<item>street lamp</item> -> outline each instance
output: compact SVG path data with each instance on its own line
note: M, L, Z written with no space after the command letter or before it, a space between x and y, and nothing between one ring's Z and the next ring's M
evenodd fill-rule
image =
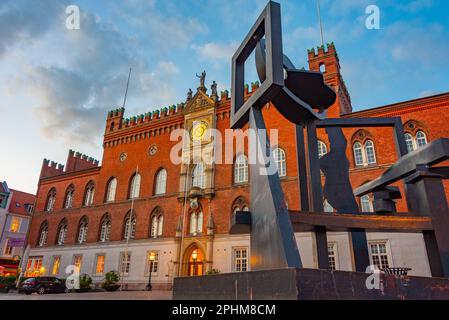
M152 288L151 279L153 267L153 263L155 260L156 254L153 252L151 252L149 258L150 262L149 279L147 287L147 291L152 291Z
M193 270L193 274L195 277L196 273L196 264L198 256L198 252L197 249L195 249L192 254L192 258L194 263Z

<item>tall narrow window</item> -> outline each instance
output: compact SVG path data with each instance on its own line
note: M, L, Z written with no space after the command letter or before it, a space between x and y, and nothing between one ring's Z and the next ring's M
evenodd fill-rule
M155 195L162 195L166 193L167 174L167 171L164 169L160 169L162 170L159 170L156 176L156 184Z
M427 143L427 139L426 134L422 131L418 131L416 134L416 143L418 148L426 145Z
M59 273L61 258L60 256L54 256L53 258L52 269L51 273L53 276L57 276Z
M130 213L125 220L124 237L125 240L133 239L135 238L136 226L136 218Z
M131 199L138 198L140 194L141 177L140 174L136 173L133 177L131 181L130 191L130 195L129 198Z
M355 163L356 166L363 166L364 164L363 153L362 146L360 142L356 142L353 147Z
M368 140L365 144L366 160L368 165L377 163L376 162L376 158L375 154L374 143L370 140Z
M107 191L106 202L111 202L115 201L116 190L117 186L117 180L116 178L112 178L109 182L107 187Z
M66 192L64 206L65 210L66 209L72 208L73 204L73 201L75 189L74 188L72 184L71 186L69 186Z
M111 221L108 215L104 216L101 223L100 234L99 240L102 242L106 242L109 241L110 237L111 223Z
M273 155L278 171L279 177L285 177L286 175L286 161L285 152L284 150L280 148L277 148L273 150Z
M361 207L361 211L364 212L373 212L373 207L370 196L369 195L365 195L360 198Z
M329 264L330 271L331 270L337 270L337 258L336 243L329 243L328 246Z
M163 215L160 215L158 219L158 223L157 234L158 237L161 237L163 233Z
M319 158L323 157L326 153L327 155L327 148L326 144L319 140L318 141L318 154Z
M96 258L95 275L101 275L104 273L105 259L105 255L103 254L98 254Z
M128 275L130 270L131 256L131 252L127 251L125 252L121 252L120 259L120 270L122 275Z
M235 183L244 183L248 182L248 160L246 156L245 155L241 155L237 157L234 167L234 179Z
M40 231L38 243L38 246L41 247L45 246L47 244L48 232L48 226L47 222L44 222L41 226Z
M411 134L407 133L404 136L407 148L407 149L409 153L414 151L415 149L414 145L413 136Z
M87 217L83 217L81 221L79 227L78 236L77 240L78 244L81 244L86 242L87 240L88 226L88 222Z
M159 263L159 252L157 251L149 251L147 254L146 272L147 276L149 273L150 267L152 264L152 273L155 274L158 272L159 268L158 269ZM150 257L152 253L154 255L154 259L151 263Z
M235 248L233 253L234 257L234 272L244 272L248 271L248 252L247 248Z
M13 255L14 248L13 247L9 238L7 238L5 242L4 250L3 251L3 255L8 257Z
M49 193L47 197L46 211L48 212L52 212L54 209L56 198L56 190L53 188Z
M198 187L204 189L205 187L205 168L203 163L198 163L194 168L193 172L192 173L192 187Z
M81 270L82 264L82 255L74 255L73 260L73 264L78 272L82 271Z
M370 243L370 253L371 263L376 266L380 269L389 268L391 264L390 265L389 256L387 250L387 246L386 242L380 242L378 243Z
M200 212L192 212L190 216L190 234L195 235L200 234L202 233L203 225L203 215L202 211L198 211Z
M89 206L93 205L94 195L95 191L95 187L93 183L92 182L88 184L86 188L84 200L84 206Z
M162 210L158 207L153 211L151 219L151 228L150 237L153 238L161 237L162 236L163 228L163 215Z
M20 229L22 219L18 217L12 217L10 227L9 232L14 233L18 233Z
M65 220L61 222L58 228L58 232L57 245L62 246L66 243L65 242L67 233L68 226L67 228L67 223Z

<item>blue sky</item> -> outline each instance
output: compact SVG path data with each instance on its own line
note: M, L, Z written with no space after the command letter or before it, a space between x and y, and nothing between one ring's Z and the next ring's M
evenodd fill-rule
M0 0L0 120L3 134L0 163L0 180L6 180L11 187L35 193L43 157L65 164L67 152L71 148L101 160L102 151L101 144L106 112L122 103L128 68L133 67L126 116L147 112L183 101L189 88L194 89L199 84L195 74L207 69L207 84L217 80L219 91L230 88L230 58L267 1L249 0L206 1L194 0L173 1L165 0ZM321 0L325 42L334 42L339 53L343 75L352 98L354 111L448 91L449 53L449 3L444 0L420 0L404 1L382 0ZM315 0L281 0L283 19L284 51L298 67L307 66L307 49L320 44ZM65 7L71 4L79 5L81 12L81 30L71 31L65 28ZM371 4L378 5L381 13L381 30L369 30L365 28L365 8Z

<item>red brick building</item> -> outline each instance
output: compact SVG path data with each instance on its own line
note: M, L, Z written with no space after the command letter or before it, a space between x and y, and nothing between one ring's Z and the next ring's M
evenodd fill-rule
M170 137L178 129L185 129L198 136L204 151L219 153L211 136L202 133L213 127L223 134L230 125L230 99L228 91L208 95L206 88L200 86L195 94L184 103L157 111L125 119L123 109L113 110L107 115L103 146L104 150L101 163L71 150L65 166L44 160L40 177L35 212L29 237L30 251L27 273L38 273L34 266L44 265L47 274L64 275L65 266L75 264L99 282L108 270L120 270L127 285L143 286L147 280L149 268L148 257L151 252L157 253L153 268L154 283L162 285L170 283L175 275L203 274L215 268L222 272L249 270L249 235L229 235L231 214L236 210L249 210L249 196L247 160L240 154L235 154L233 164L174 164L170 159L170 154L179 144L179 140L171 141ZM337 93L337 101L329 110L328 117L382 117L399 116L403 119L407 143L411 151L431 140L448 136L449 110L449 93L394 104L352 113L351 99L340 71L339 59L334 44L308 52L310 70L323 72L326 81ZM354 188L378 176L396 160L392 129L344 129L348 142L347 156L351 164L351 180ZM424 244L420 235L370 233L368 237L372 262L383 266L412 267L414 275L430 275ZM279 143L273 147L288 207L293 210L299 210L298 180L294 134L295 127L281 116L274 107L267 105L263 110L268 129L278 129ZM328 235L331 266L343 270L353 270L347 233L341 232ZM304 267L317 267L311 233L297 233L297 239ZM329 145L324 131L318 134L320 155L328 151ZM362 211L372 211L371 197L359 199ZM194 149L183 144L182 156L191 158ZM259 87L256 82L246 89L248 95ZM398 211L406 210L405 200L398 202Z

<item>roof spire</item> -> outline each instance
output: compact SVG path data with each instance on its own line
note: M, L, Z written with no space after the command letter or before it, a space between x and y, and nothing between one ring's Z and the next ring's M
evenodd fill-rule
M320 0L316 0L317 6L317 11L319 24L320 32L321 42L321 46L324 46L324 34L322 21L321 16Z

